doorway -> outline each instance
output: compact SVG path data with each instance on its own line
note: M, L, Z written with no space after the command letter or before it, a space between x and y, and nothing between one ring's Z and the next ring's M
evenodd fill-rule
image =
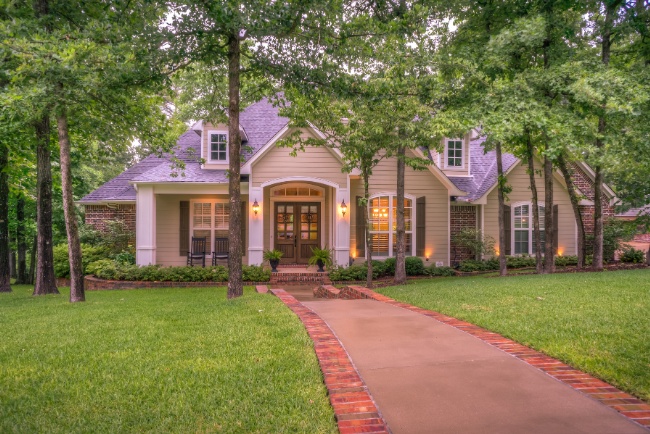
M312 248L321 247L321 204L317 202L276 202L274 208L275 234L274 244L276 249L282 251L283 255L281 263L291 263L306 264L312 255Z

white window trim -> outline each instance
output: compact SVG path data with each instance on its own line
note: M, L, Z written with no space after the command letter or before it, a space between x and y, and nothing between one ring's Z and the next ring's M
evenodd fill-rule
M206 161L210 164L229 164L229 136L228 131L218 130L207 130L207 157ZM212 159L211 142L211 134L222 134L226 136L226 160L216 160Z
M525 254L523 253L515 253L515 231L524 229L515 229L515 208L524 205L528 205L530 214L529 216L530 220L529 228L527 229L528 233L528 253L524 253L531 256L535 253L532 252L534 239L533 238L534 227L533 220L533 212L532 208L533 204L532 201L520 201L511 204L511 252L512 256L520 256ZM544 202L538 200L538 207L544 207L546 213L546 207ZM539 222L543 224L543 219Z
M191 247L191 242L194 232L194 203L209 203L211 211L211 225L210 232L211 236L210 240L210 251L206 253L206 257L212 257L212 252L214 248L215 231L224 229L215 229L215 213L214 206L216 203L220 203L229 204L229 200L221 199L190 199L190 219L189 244ZM196 228L199 230L209 230L202 228Z
M444 162L444 168L447 170L454 170L465 171L465 158L466 144L464 138L444 138L444 155L442 155ZM448 145L449 141L461 141L461 166L448 166Z
M405 199L411 200L411 210L412 208L411 217L411 231L406 231L406 233L411 233L411 256L416 256L415 252L416 248L416 230L417 226L416 221L416 200L415 196L408 194L404 194ZM393 228L392 197L396 198L397 194L394 192L382 192L369 196L367 212L370 210L370 201L375 198L383 196L389 196L389 210L388 222L389 228ZM394 257L396 253L393 250L393 231L389 229L388 233L389 237L388 246L388 256L377 256L376 259L384 259ZM368 227L368 232L372 234L375 233L382 233L386 231L371 231Z

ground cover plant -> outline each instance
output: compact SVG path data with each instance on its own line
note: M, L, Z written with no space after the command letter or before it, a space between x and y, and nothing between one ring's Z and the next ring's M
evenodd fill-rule
M194 288L90 292L84 304L68 304L66 287L60 296L31 297L32 287L16 285L12 294L0 294L0 326L3 331L0 362L0 433L37 432L60 433L91 432L236 432L256 433L287 432L333 433L336 427L311 342L299 320L277 298L247 290L242 298L226 301L225 288Z
M449 278L411 282L407 285L382 288L376 290L395 299L452 316L486 328L559 359L577 368L590 373L650 403L650 269L592 273L514 276L503 278L487 277Z

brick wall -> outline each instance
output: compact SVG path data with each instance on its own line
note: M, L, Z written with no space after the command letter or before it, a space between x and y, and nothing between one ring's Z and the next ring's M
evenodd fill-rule
M136 215L135 204L119 204L110 206L106 205L85 205L85 223L100 231L105 231L106 227L106 221L111 220L123 220L127 225L129 229L135 232L136 228Z
M469 228L476 229L477 225L477 206L457 205L452 205L450 208L450 232L451 262L459 262L466 259L472 259L474 258L468 248L458 248L453 241L455 235L465 228Z
M572 173L572 177L575 185L584 195L588 199L593 201L595 196L593 188L594 184L590 177L579 167L573 163L569 168ZM586 234L593 233L594 223L594 205L582 205L580 207ZM614 216L615 212L614 207L609 205L609 201L604 194L602 198L603 210L603 219L606 220Z

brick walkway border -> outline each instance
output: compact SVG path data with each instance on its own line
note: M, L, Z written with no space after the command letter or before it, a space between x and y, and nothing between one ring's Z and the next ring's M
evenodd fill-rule
M304 325L310 337L314 343L314 347L329 395L330 402L333 408L340 434L366 433L390 433L387 425L376 406L367 388L340 342L326 323L315 313L282 289L269 290L297 315Z
M631 395L603 381L544 354L497 334L470 323L432 311L400 302L361 286L350 286L349 290L359 292L363 297L386 303L427 316L467 333L507 353L540 370L554 378L572 387L582 393L617 411L624 416L645 427L650 429L650 405Z

